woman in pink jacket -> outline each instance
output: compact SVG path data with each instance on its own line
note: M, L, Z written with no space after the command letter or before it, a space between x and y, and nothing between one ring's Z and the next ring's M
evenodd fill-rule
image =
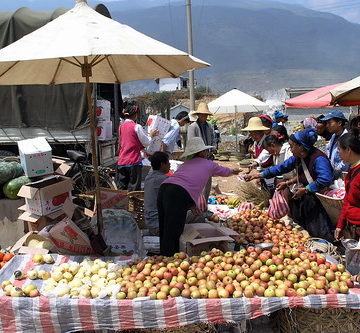
M223 167L212 161L207 159L207 150L215 147L210 146L206 146L200 137L189 138L183 157L188 158L178 169L173 175L165 180L160 187L157 204L158 206L160 242L160 251L162 255L170 256L179 251L179 239L183 231L187 212L189 210L195 208L199 198L209 178L213 176L220 176L227 177L233 174L238 174L240 170L238 168L234 169Z

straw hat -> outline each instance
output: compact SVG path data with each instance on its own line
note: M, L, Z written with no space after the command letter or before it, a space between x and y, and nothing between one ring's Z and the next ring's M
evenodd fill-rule
M200 137L192 137L194 138L190 138L187 142L185 150L181 157L186 157L208 149L214 148L214 146L209 146L205 145L203 139Z
M252 117L249 119L248 126L242 129L242 131L266 131L270 129L264 126L263 125L260 117Z
M209 111L207 103L203 102L199 103L197 110L193 112L194 115L199 114L204 114L211 115L213 114Z

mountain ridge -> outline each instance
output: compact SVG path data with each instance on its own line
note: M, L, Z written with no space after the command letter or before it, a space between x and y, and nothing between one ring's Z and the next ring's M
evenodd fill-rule
M333 14L318 12L298 5L277 2L238 0L192 0L194 51L195 56L212 64L212 67L196 71L197 84L208 86L218 92L224 92L236 87L247 92L260 92L265 90L301 86L320 86L348 80L358 75L359 69L357 56L360 52L360 45L357 41L360 31L360 25L353 23ZM128 0L124 1L103 2L115 20L128 25L145 34L182 50L187 51L186 12L185 1L159 1ZM58 1L49 1L13 0L10 5L7 1L2 6L3 10L15 5L27 5L35 10L51 10ZM123 85L125 93L152 91L157 88L152 80ZM61 6L73 7L75 0L61 1ZM92 6L99 1L89 1Z

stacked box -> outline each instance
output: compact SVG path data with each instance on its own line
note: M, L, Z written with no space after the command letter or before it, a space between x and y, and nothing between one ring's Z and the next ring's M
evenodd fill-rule
M27 177L33 177L45 175L53 173L52 150L50 146L44 136L39 138L30 139L18 141L18 145L21 165L22 165L24 172Z

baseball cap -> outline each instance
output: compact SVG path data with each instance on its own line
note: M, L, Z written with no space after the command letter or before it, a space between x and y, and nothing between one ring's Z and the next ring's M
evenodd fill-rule
M348 121L342 111L338 110L332 110L327 113L327 114L323 119L322 117L322 121L327 121L334 118L346 121Z

